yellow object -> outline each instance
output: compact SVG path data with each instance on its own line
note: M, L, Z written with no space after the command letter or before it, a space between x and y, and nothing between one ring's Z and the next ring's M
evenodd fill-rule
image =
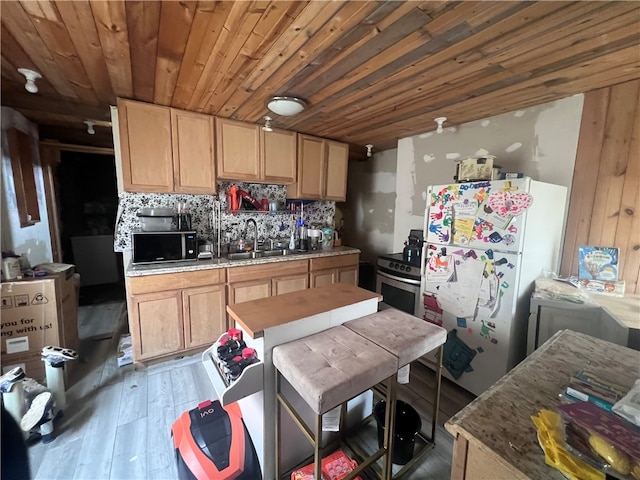
M545 462L549 465L557 469L573 480L605 480L605 474L570 454L565 448L563 444L562 421L559 414L550 410L542 409L537 416L531 416L532 420L536 427L538 432L538 440L545 454Z
M621 452L603 438L597 435L594 434L590 435L588 440L590 445L596 453L606 460L611 467L618 472L624 475L628 475L631 471L631 463L629 457L623 452Z

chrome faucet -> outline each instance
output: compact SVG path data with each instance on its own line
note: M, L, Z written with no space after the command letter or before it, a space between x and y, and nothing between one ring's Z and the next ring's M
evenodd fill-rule
M252 218L249 218L246 223L247 227L247 231L248 231L249 225L251 222L253 225L254 234L253 236L254 240L253 247L254 251L258 251L258 230L256 221Z

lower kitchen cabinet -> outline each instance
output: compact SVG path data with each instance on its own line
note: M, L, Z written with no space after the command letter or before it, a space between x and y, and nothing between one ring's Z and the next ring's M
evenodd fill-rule
M232 304L255 300L271 296L271 281L268 279L261 279L263 280L258 280L232 283L228 285L229 296L229 304Z
M202 346L209 346L214 339L227 329L225 309L226 305L225 290L221 285L186 289L182 293L182 301L184 325L184 340L186 349Z
M227 329L225 310L226 298L224 287L224 269L137 277L127 278L129 322L135 362L181 353L193 348L210 345Z
M358 286L359 254L350 254L341 256L323 257L310 259L309 277L310 287L313 288L336 283L346 283Z
M183 322L181 290L137 295L130 297L129 318L135 360L143 360L182 350L184 346L182 331Z
M243 266L227 269L228 296L229 304L239 303L301 290L308 288L308 265L307 260L296 260L284 262Z
M299 274L273 278L272 281L272 295L274 296L293 292L307 289L309 286L309 282L308 275L305 267L305 272Z

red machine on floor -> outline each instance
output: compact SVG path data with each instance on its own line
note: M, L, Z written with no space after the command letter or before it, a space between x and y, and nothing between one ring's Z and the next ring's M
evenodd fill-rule
M185 412L173 423L172 432L179 477L182 480L254 480L262 478L259 463L251 440L244 424L239 406L236 403L223 407L218 400L199 403L197 408Z

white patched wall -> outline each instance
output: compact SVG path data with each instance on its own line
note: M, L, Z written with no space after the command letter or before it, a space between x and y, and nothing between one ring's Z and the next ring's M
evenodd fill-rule
M521 172L536 180L566 186L570 191L575 161L584 96L580 94L557 101L456 126L445 124L442 134L431 132L399 140L397 151L397 165L395 191L397 192L391 250L395 252L401 252L410 229L422 229L426 202L427 186L452 183L456 168L456 162L465 158L490 154L496 157L495 163L501 166L503 172Z

